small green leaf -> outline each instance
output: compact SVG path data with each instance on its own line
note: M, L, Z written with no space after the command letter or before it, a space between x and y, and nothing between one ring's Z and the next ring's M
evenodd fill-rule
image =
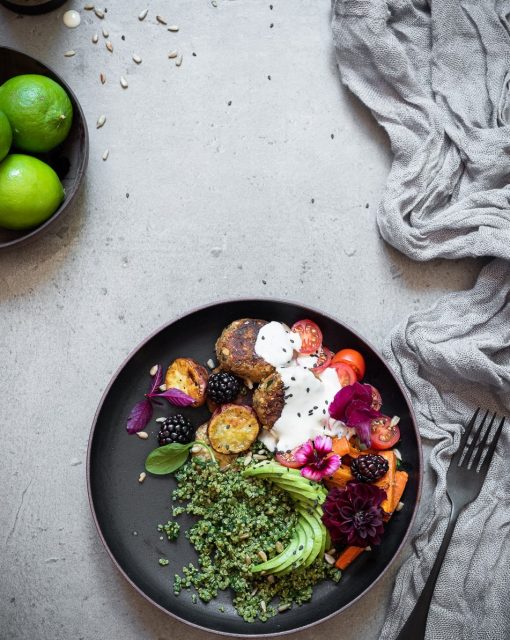
M196 443L192 442L187 444L173 443L159 447L150 452L145 461L145 467L148 472L157 475L163 475L172 473L182 466L187 461L189 454L189 450Z

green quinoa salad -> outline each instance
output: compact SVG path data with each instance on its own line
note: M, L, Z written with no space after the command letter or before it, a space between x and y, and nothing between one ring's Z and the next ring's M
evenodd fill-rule
M344 348L335 354L322 344L321 329L310 320L300 320L291 328L278 322L244 318L229 324L215 342L217 363L210 359L205 365L185 356L175 359L165 371L157 364L151 370L152 381L146 397L132 408L127 425L128 434L141 433L152 418L154 399L165 400L175 409L169 416L158 418L158 446L146 457L145 466L148 475L174 475L176 486L169 494L169 519L154 528L172 546L184 536L196 553L196 560L181 568L168 583L175 596L211 603L221 591L231 591L234 609L246 622L265 621L312 600L314 586L325 579L338 583L343 573L363 552L382 542L385 522L405 505L400 501L408 480L395 447L400 437L397 417L390 418L381 412L382 398L373 385L361 383L366 371L362 353ZM211 417L201 425L195 424L191 409L207 406ZM177 554L177 546L169 547L168 558L159 558L160 566L167 567ZM188 515L192 525L184 527L182 514Z

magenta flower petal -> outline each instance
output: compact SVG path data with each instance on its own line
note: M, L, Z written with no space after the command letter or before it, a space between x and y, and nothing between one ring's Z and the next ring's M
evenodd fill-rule
M313 442L313 445L318 456L324 456L332 451L332 442L331 438L327 436L320 435L316 436Z
M380 417L381 413L372 408L372 387L367 384L362 384L355 382L354 384L344 387L336 394L334 399L329 408L330 415L335 419L342 421L348 426L356 429L357 434L360 439L365 445L370 446L371 442L370 433L371 420Z
M355 384L341 388L337 393L329 406L329 413L335 419L343 421L346 408L353 398L355 393Z
M309 440L302 445L294 454L294 456L297 462L303 465L307 464L308 461L313 459L314 451L312 442Z
M334 454L329 456L325 459L323 469L322 468L323 477L327 477L332 475L341 465L341 458L336 454Z
M321 471L315 469L311 466L306 466L301 469L301 475L306 478L315 482L320 482L323 477Z

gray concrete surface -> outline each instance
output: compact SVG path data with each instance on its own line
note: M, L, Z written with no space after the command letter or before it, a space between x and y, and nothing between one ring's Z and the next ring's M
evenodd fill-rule
M0 42L21 49L54 67L74 88L89 120L92 155L84 189L62 228L36 245L0 257L0 638L7 640L202 639L213 636L174 622L139 598L115 571L102 548L91 521L85 487L85 457L89 428L98 400L114 369L137 343L165 321L193 307L228 296L278 296L316 305L346 320L378 346L399 319L429 304L445 291L470 287L478 267L475 262L414 264L381 242L373 219L391 161L387 141L366 110L341 86L336 70L329 29L329 2L312 0L217 0L217 8L208 0L148 0L149 18L140 23L136 16L147 4L109 0L105 22L82 10L82 26L70 32L61 23L62 10L40 18L22 18L0 9ZM348 640L377 639L394 578L392 573L347 613L299 636L316 640L326 634ZM101 34L98 46L90 38L105 25L115 50L108 54ZM154 21L157 13L181 27L172 34ZM166 55L175 47L185 54L180 69ZM107 125L97 131L94 124L101 112L107 115ZM121 73L130 81L127 91L118 85ZM130 60L133 51L143 56L139 67ZM98 82L101 70L108 76L106 86ZM67 49L77 50L73 59L62 56ZM69 2L66 6L81 9L84 3ZM111 150L108 161L101 160L104 149Z

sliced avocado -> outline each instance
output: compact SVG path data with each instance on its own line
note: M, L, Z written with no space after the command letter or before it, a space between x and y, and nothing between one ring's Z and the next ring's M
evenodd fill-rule
M309 490L304 487L293 481L284 481L279 479L277 480L273 480L273 483L281 488L286 491L292 492L298 495L308 499L312 501L316 505L320 504L320 497L318 493Z
M299 535L297 529L294 529L290 543L280 554L262 563L250 566L250 571L254 573L264 571L270 573L276 568L287 561L293 554L300 544L299 539Z
M311 514L310 514L305 510L298 508L298 512L303 519L307 521L313 532L313 545L312 550L309 556L306 560L304 564L305 567L310 566L319 554L323 543L323 539L326 534L322 524Z
M303 562L303 557L306 546L306 534L300 518L296 525L296 529L299 539L299 543L297 548L288 560L271 573L275 575L283 575L299 567Z
M316 534L315 530L310 521L305 517L304 512L303 514L298 507L298 511L300 522L303 527L305 531L306 541L305 548L302 559L302 565L306 567L309 565L309 559L313 552L314 547L316 543ZM318 542L320 546L320 538Z

